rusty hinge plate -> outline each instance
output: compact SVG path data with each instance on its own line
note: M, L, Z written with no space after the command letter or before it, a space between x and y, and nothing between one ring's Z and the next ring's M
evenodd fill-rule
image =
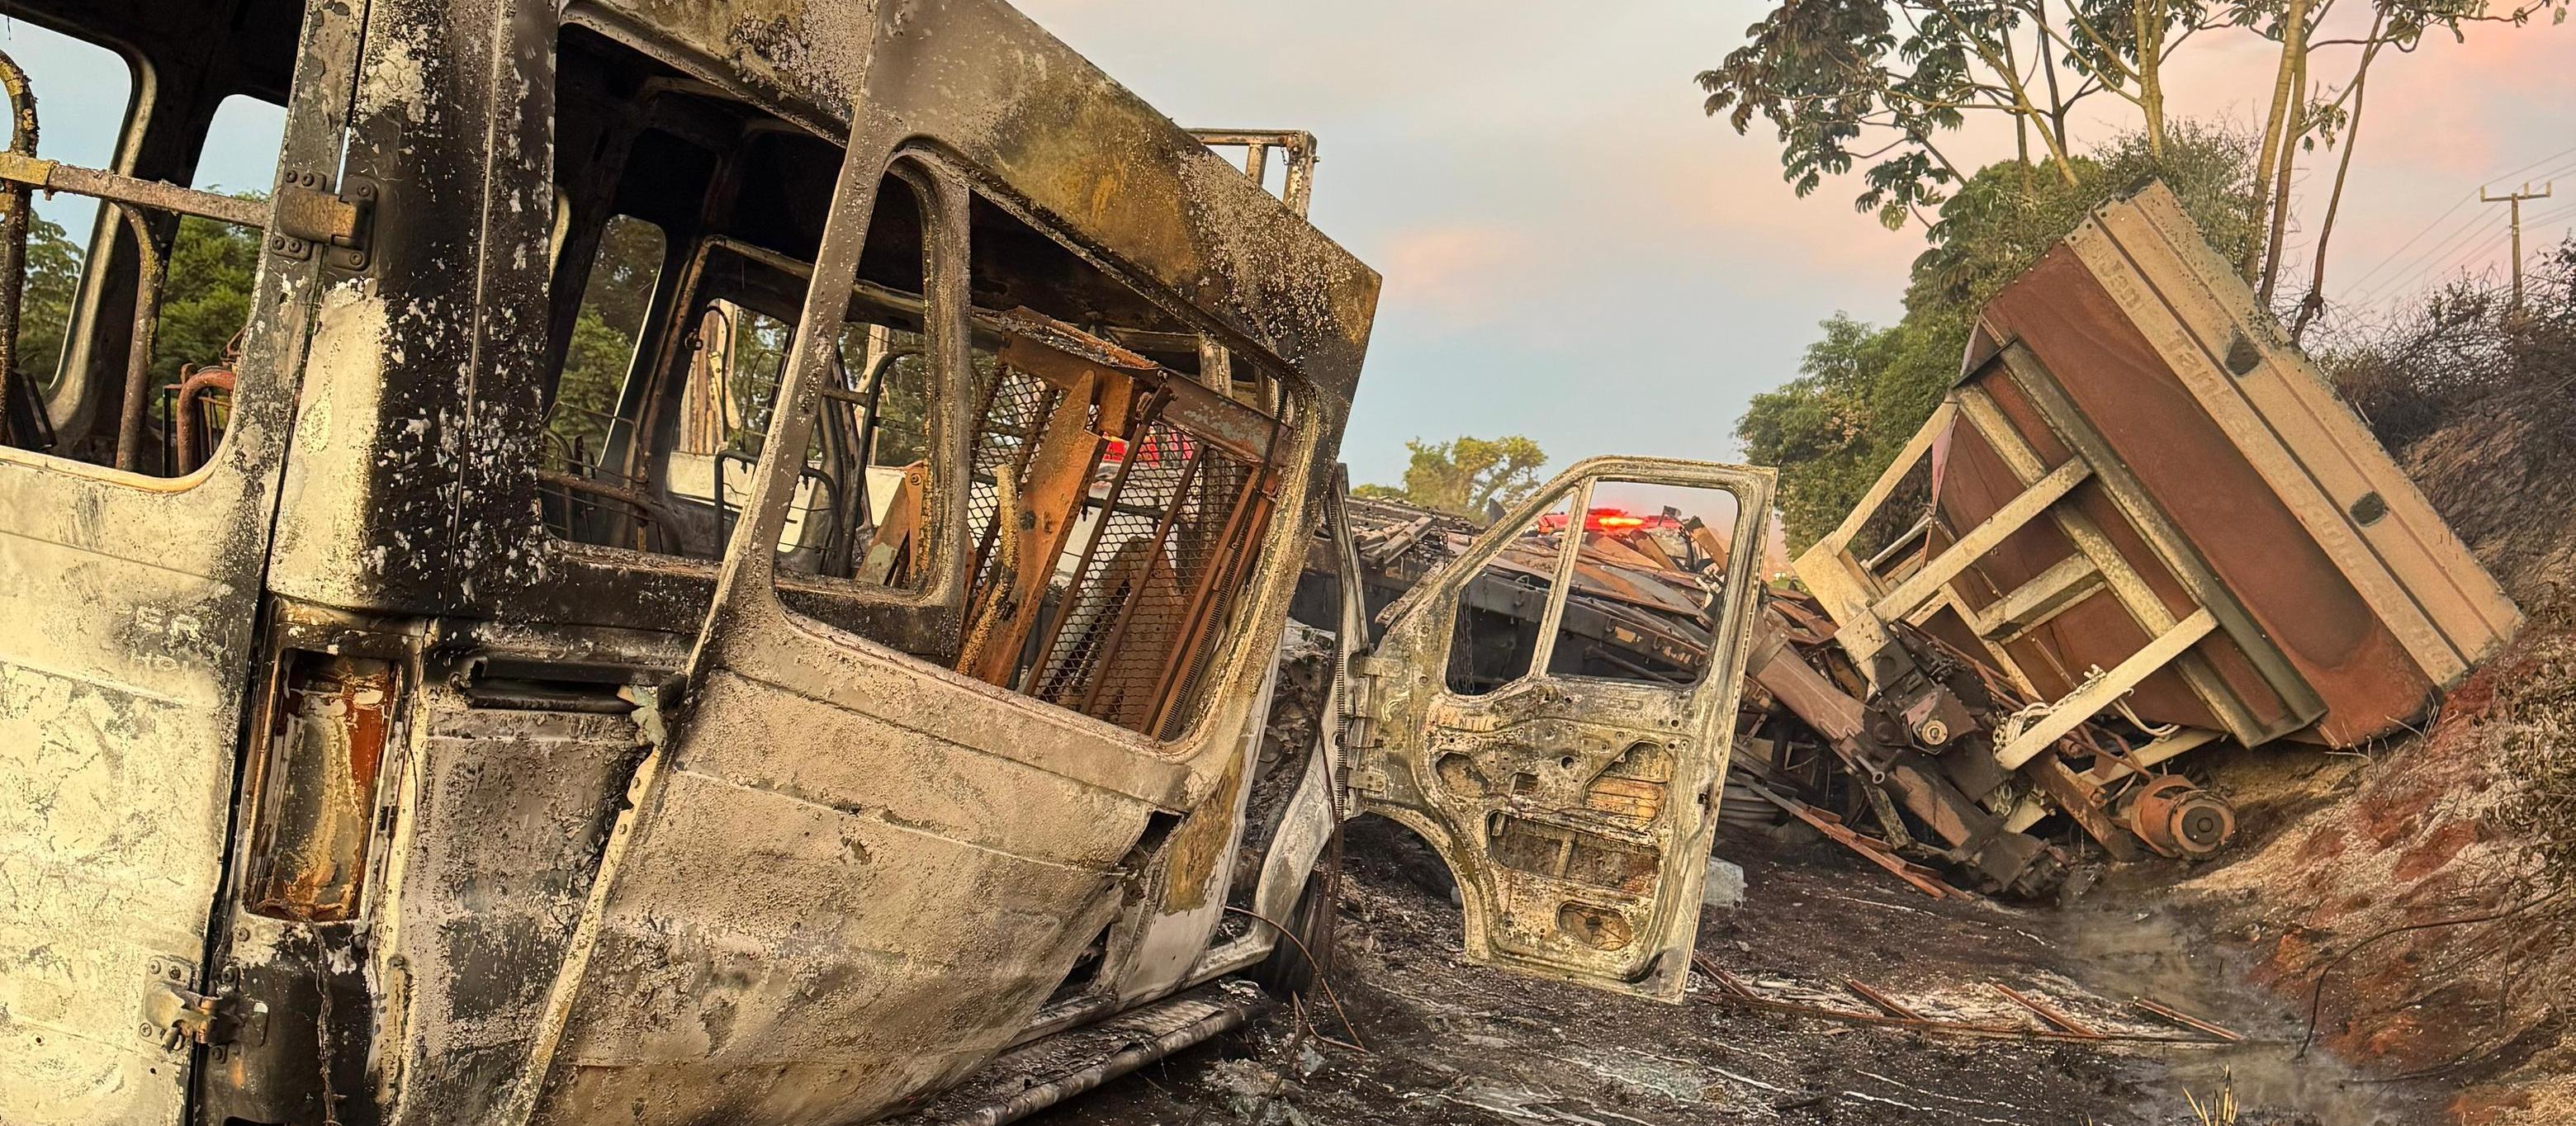
M151 976L144 989L139 1034L173 1051L188 1043L217 1046L238 1043L257 1045L265 1042L268 1006L233 995L200 994L188 988L195 974L195 964L179 958L154 958L149 965Z
M325 189L326 178L318 172L302 171L284 175L274 196L276 221L268 236L272 251L297 260L308 260L317 247L331 248L327 264L340 270L364 270L370 259L369 235L380 189L370 180L351 175L336 194Z

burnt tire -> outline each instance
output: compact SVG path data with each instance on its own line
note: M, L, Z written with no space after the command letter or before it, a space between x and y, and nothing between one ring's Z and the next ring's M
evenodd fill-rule
M1308 877L1298 899L1286 917L1276 920L1295 941L1283 936L1262 962L1250 971L1249 976L1264 988L1282 998L1305 993L1314 988L1319 972L1328 972L1333 957L1332 940L1335 906L1326 886L1328 864L1320 861Z

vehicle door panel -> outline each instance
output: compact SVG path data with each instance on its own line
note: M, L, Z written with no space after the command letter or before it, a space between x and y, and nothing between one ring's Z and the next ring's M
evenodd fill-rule
M1373 745L1360 751L1353 782L1362 809L1394 817L1430 842L1457 875L1469 958L1670 1002L1685 988L1719 784L1731 746L1733 721L1771 484L1769 470L1651 459L1602 458L1577 465L1392 608L1389 631L1365 664ZM1571 495L1581 509L1593 482L1604 480L1727 491L1734 497L1733 552L1710 609L1712 641L1697 678L1686 684L1641 683L1548 672L1544 648L1531 671L1482 695L1453 692L1445 676L1467 587L1542 511ZM1551 633L1561 619L1581 536L1564 536L1542 630Z
M183 1110L195 1046L146 1031L145 996L155 987L208 992L202 961L232 814L232 791L266 551L320 262L263 253L249 307L276 312L250 322L228 432L207 466L184 478L154 479L8 449L0 457L0 792L0 964L0 1113L6 1123L176 1123ZM363 4L324 0L307 13L280 163L285 172L336 167Z
M789 611L778 597L776 557L844 301L812 296L848 293L869 208L892 142L854 137L774 418L679 700L663 696L669 732L647 758L593 886L537 1057L531 1121L840 1123L969 1074L1016 1037L1116 912L1125 888L1187 809L1215 784L1129 732L991 685ZM966 371L962 261L933 260L931 336L950 395ZM888 591L887 600L955 597L963 564L954 527L939 532L946 571L923 596Z

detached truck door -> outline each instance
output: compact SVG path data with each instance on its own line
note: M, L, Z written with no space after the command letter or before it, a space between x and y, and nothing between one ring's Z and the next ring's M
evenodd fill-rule
M1696 933L1704 868L1728 756L1774 478L1771 470L1659 459L1602 458L1575 465L1389 611L1393 621L1375 653L1362 661L1371 744L1356 752L1352 784L1360 808L1403 822L1434 845L1457 878L1469 959L1668 1002L1682 998ZM1660 633L1668 660L1636 660L1640 633ZM1714 542L1704 531L1726 531L1726 560L1678 545ZM1622 554L1640 533L1677 550ZM1610 559L1654 566L1604 566Z

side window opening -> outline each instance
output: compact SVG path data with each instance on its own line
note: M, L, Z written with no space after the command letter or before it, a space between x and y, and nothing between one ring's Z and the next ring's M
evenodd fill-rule
M561 360L549 394L539 483L543 520L559 540L714 561L743 516L830 202L841 150L756 107L721 96L577 24L558 39L558 220L561 261L554 317ZM919 535L889 527L889 518L926 512L933 406L919 340L925 254L921 202L899 176L887 177L863 252L859 281L839 335L840 359L777 547L781 572L917 590L932 572Z
M20 20L0 24L0 47L26 71L30 87L42 97L37 156L92 168L111 167L129 116L135 83L132 65L114 50ZM69 193L39 194L35 198L28 232L25 284L16 335L16 364L26 376L48 391L57 385L82 276L92 258L101 206L96 198Z
M1723 604L1720 599L1740 507L1736 494L1720 488L1691 488L1602 479L1590 488L1575 576L1549 652L1547 674L1676 686L1695 684L1704 673Z
M1461 695L1481 695L1528 675L1537 650L1539 633L1554 580L1572 501L1568 494L1523 525L1498 554L1485 562L1463 591L1449 651L1446 683L1450 692Z
M1484 695L1529 676L1541 660L1546 677L1578 677L1680 687L1696 683L1705 672L1724 605L1721 598L1740 506L1736 494L1721 488L1680 487L1621 480L1594 480L1577 487L1531 520L1471 577L1461 595L1449 653L1447 688L1458 696ZM1574 551L1571 580L1560 598L1556 585L1567 549Z
M595 509L633 504L623 498L634 485L612 466L610 441L619 434L619 403L639 358L651 303L665 261L666 239L659 226L622 214L608 219L582 295L563 363L548 403L540 474L544 510L551 529L560 537L602 523ZM627 545L648 550L653 524L629 520L614 533L633 537Z
M186 103L166 94L151 103L147 120L133 110L137 68L118 52L73 36L13 19L0 28L0 47L24 66L39 106L38 156L65 164L110 171L131 140L148 130L194 132L190 146L148 145L174 164L132 169L138 180L185 181L193 190L177 209L131 205L69 191L32 194L21 303L0 408L0 440L14 447L155 476L183 476L210 460L226 429L240 343L247 328L261 248L259 221L285 130L283 107L248 93L208 91L221 101ZM262 55L260 42L210 46ZM290 56L266 68L282 76L293 67ZM196 151L192 166L174 163Z
M973 211L971 287L978 309L977 402L971 434L966 537L969 559L966 614L953 667L972 676L1155 738L1174 738L1188 723L1266 538L1293 416L1283 405L1264 410L1209 387L1198 377L1199 337L1169 313L1002 208L980 198ZM1274 395L1284 383L1238 358L1228 369L1254 374L1246 386Z

